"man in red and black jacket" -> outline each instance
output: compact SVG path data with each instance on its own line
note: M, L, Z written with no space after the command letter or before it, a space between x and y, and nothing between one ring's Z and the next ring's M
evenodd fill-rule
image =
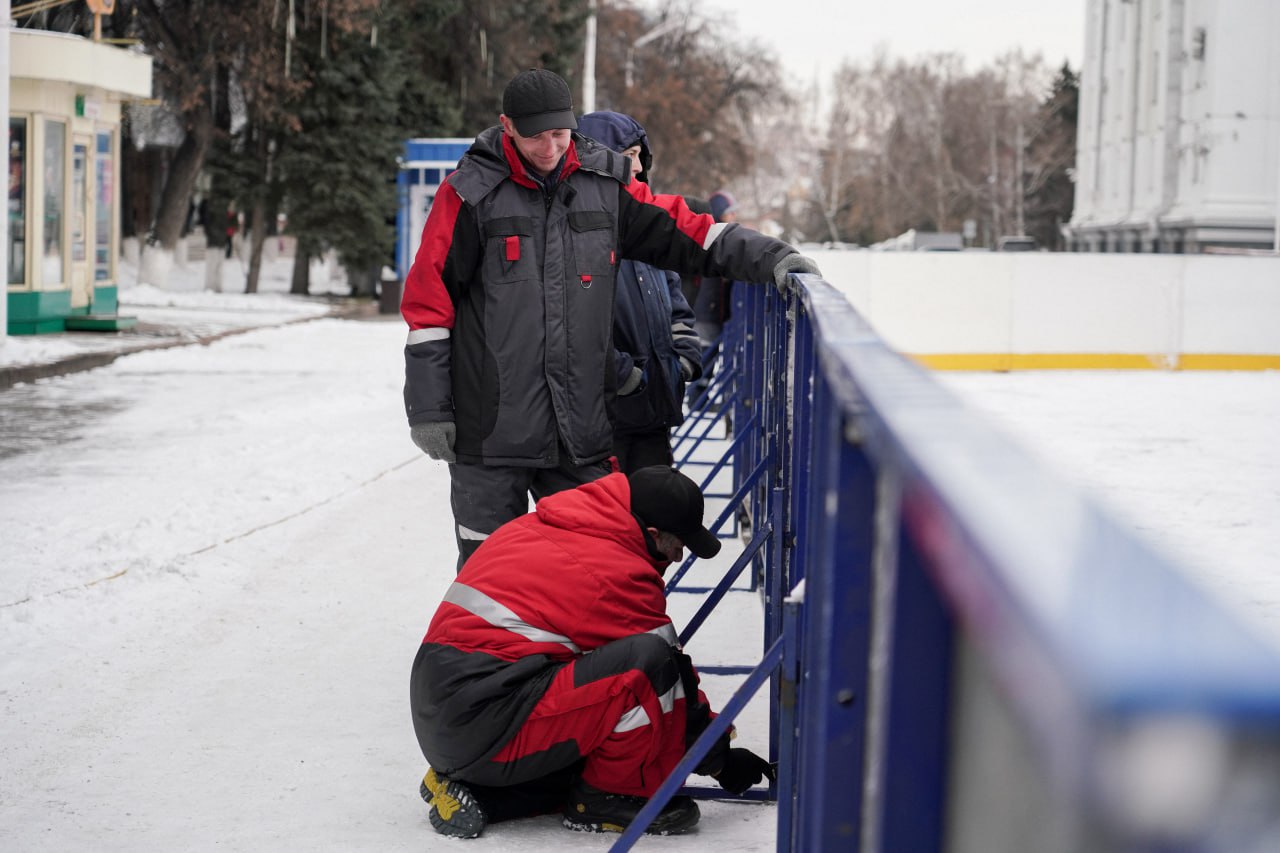
M676 631L667 614L661 573L688 548L701 557L715 556L720 542L703 527L703 498L694 482L671 468L657 465L628 475L614 474L539 501L535 510L495 531L465 565L435 613L411 671L411 701L416 737L431 767L421 785L433 825L440 834L473 838L490 822L564 808L564 825L578 830L622 831L666 778L713 716L689 658L679 649ZM715 776L723 788L737 794L774 773L769 762L745 749L730 749L725 735L694 772ZM698 821L698 806L688 797L674 797L647 831L666 834L686 831Z
M505 88L500 125L482 132L434 198L416 257L405 282L401 311L407 323L405 405L413 442L432 458L450 462L451 498L461 565L489 534L527 510L529 492L535 499L603 476L614 438L610 414L617 385L612 338L616 270L623 257L646 262L660 268L786 286L790 272L817 272L817 267L788 244L736 225L716 224L709 215L694 215L679 196L654 196L643 182L633 180L625 157L577 134L569 86L557 75L542 68L519 73Z

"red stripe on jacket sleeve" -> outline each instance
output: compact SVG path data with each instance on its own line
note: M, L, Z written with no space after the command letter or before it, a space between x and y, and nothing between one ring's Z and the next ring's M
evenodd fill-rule
M714 218L709 214L695 214L687 205L682 195L655 195L646 183L633 179L626 184L627 191L638 201L656 206L667 212L675 220L678 230L692 238L700 247L704 244L708 231L715 222Z
M440 188L435 197L424 228L419 248L407 277L400 312L412 330L432 327L453 328L455 314L454 304L444 280L445 271L453 245L454 231L463 202L452 185L446 182Z

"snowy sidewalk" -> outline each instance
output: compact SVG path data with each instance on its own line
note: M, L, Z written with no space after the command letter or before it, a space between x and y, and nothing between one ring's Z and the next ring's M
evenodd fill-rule
M398 318L359 320L328 319L236 335L210 345L137 353L91 373L45 380L25 388L70 411L111 400L113 407L54 443L0 460L0 534L7 568L0 576L0 697L0 849L25 851L282 850L422 851L446 843L433 834L416 787L425 767L413 736L408 706L408 670L432 612L453 576L454 550L445 466L425 458L409 443L401 402L403 327ZM646 839L638 848L679 853L704 849L773 850L775 808L769 804L705 803L700 831L686 838ZM570 835L551 816L492 827L468 848L477 851L607 850L615 837ZM744 591L689 644L696 661L747 663L760 656L741 627L759 621L759 598ZM763 705L757 700L741 723L743 746L767 748ZM712 702L723 706L737 679L707 677ZM690 596L673 605L678 623L697 604Z
M348 285L323 273L324 267L318 263L310 297L288 294L293 260L281 257L263 265L257 294L244 294L243 266L237 262L226 262L222 267L222 292L205 290L205 266L201 262L174 269L166 289L136 282L137 270L126 262L120 261L119 315L137 318L136 327L121 332L65 332L25 336L8 336L0 341L0 390L40 379L104 366L122 355L143 350L206 343L253 328L272 327L328 315L366 314L377 311L375 304L350 299Z

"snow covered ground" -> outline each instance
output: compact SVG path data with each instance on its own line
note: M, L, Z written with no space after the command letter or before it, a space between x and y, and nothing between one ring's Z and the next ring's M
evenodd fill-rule
M1011 373L940 373L936 375L972 407L986 414L1064 478L1080 486L1114 511L1135 533L1178 562L1188 574L1280 644L1280 439L1280 372L1030 371Z
M30 411L28 442L0 461L0 645L0 849L30 851L103 850L425 850L456 843L477 851L605 850L614 837L567 835L553 816L495 826L474 842L448 842L432 834L416 786L424 769L408 717L408 670L428 619L454 572L447 471L408 442L401 403L403 326L396 317L323 319L238 334L210 344L129 354L107 367L0 391L3 407ZM1184 556L1226 597L1279 637L1280 454L1271 427L1280 420L1280 374L951 374L943 379L1070 477L1096 492L1163 548ZM774 807L705 802L700 830L692 836L643 840L641 851L773 850ZM701 663L752 663L760 654L740 639L760 618L756 596L744 590L693 638L689 652ZM177 290L163 298L196 312L189 300L281 300L285 306L317 303L268 293L252 297ZM764 751L765 711L756 701L740 722L743 745ZM728 677L707 677L713 702L722 705L737 683ZM694 612L693 595L672 601L678 625ZM125 311L142 310L141 293L124 289ZM733 558L731 546L706 571L710 577Z
M455 572L446 467L424 457L409 441L401 401L404 328L398 317L358 320L325 319L238 334L210 344L134 353L96 370L0 391L5 407L33 412L31 428L51 439L26 438L17 452L0 459L0 647L0 849L28 851L103 850L424 850L443 843L431 830L416 788L425 767L414 738L408 708L408 671L431 614ZM775 808L741 803L707 803L699 838L647 840L638 849L702 850L708 836L734 850L772 850ZM756 594L744 591L694 637L689 650L700 663L754 664L760 653L742 649L742 630L760 622ZM614 837L567 836L554 816L491 827L472 850L607 850ZM740 719L741 744L767 750L766 706L757 700ZM739 678L707 676L708 691L717 706L728 700ZM683 625L697 606L695 595L673 600L673 615ZM729 546L716 561L723 570L735 549Z

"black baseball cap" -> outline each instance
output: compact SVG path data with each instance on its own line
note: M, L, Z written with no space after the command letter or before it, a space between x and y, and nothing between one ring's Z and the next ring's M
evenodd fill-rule
M550 129L577 129L577 121L574 115L571 92L565 80L555 73L546 69L530 69L517 74L507 85L503 95L503 113L510 118L521 136L529 137Z
M659 465L642 468L628 475L631 491L631 510L645 526L675 534L688 549L700 558L714 557L719 551L722 543L703 526L704 499L696 483L673 468Z

